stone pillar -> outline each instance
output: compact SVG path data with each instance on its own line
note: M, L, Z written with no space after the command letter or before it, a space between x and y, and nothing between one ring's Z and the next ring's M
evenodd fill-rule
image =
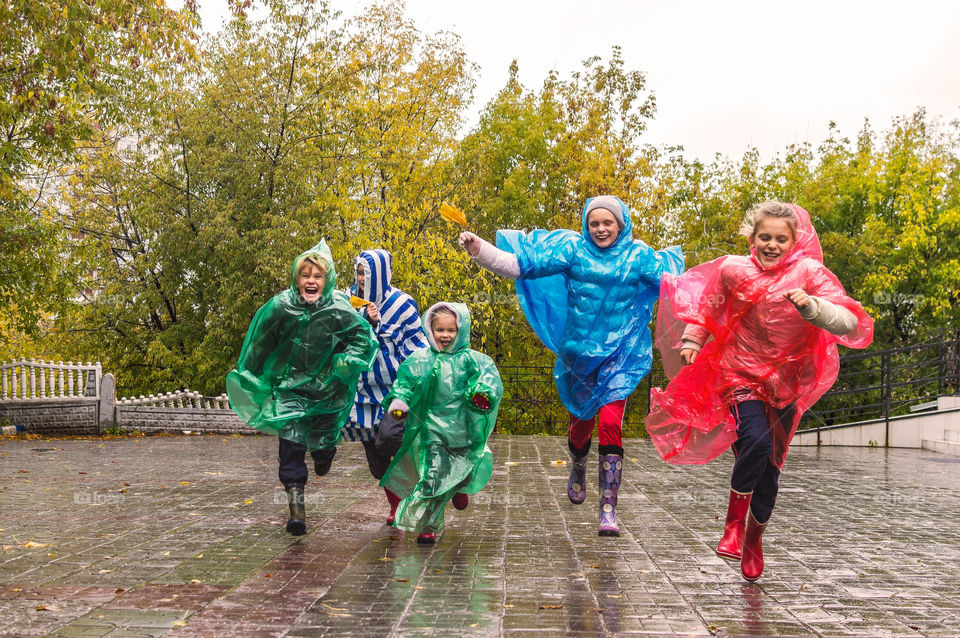
M102 434L104 430L116 427L115 404L115 376L111 373L106 373L101 378L100 389L97 413L97 424L98 434Z

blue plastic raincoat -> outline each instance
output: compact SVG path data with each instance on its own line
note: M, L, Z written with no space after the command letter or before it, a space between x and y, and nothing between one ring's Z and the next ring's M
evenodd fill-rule
M535 230L529 233L513 230L502 230L497 232L497 247L517 255L520 271L516 291L528 322L545 345L557 355L554 377L559 397L568 411L578 419L589 420L603 405L628 397L652 367L652 346L649 325L663 273L678 274L683 272L683 254L677 246L657 251L632 236L632 224L628 207L619 200L624 225L615 243L606 249L598 248L588 233L586 214L582 215L582 234L567 230ZM585 203L584 212L591 203L591 199Z

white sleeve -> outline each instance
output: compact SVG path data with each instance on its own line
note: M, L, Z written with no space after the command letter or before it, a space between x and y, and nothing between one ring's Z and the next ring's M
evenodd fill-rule
M800 311L801 316L816 327L826 330L832 334L839 336L850 334L857 326L857 318L851 311L839 305L815 296L810 296L811 303L805 308Z
M519 264L516 255L507 252L499 249L484 240L480 239L481 243L480 249L477 255L471 258L481 266L490 271L501 276L514 280L520 277L520 273Z
M398 398L394 398L391 402L387 412L402 411L405 415L409 410L408 405L402 400Z

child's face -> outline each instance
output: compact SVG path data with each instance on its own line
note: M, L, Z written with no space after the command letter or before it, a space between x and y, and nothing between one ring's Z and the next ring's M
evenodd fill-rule
M314 264L309 262L305 262L298 272L297 282L299 291L305 302L309 304L315 303L319 299L325 283L325 272L320 269Z
M751 245L755 250L756 257L764 268L769 268L777 264L792 248L795 242L794 232L786 220L779 218L765 217L758 222L754 229Z
M358 292L359 296L363 296L364 290L365 277L364 273L364 269L362 264L358 264L356 274L356 279Z
M458 330L456 318L448 313L435 314L431 321L431 328L434 340L441 350L445 350L449 344L453 341L457 334Z
M588 231L595 244L600 248L607 248L615 243L619 234L619 226L615 215L606 209L598 208L591 211L588 216Z

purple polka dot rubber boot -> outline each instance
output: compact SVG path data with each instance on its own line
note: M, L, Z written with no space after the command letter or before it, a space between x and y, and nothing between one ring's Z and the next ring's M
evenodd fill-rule
M586 470L588 455L578 456L571 452L571 467L567 489L567 493L570 501L575 504L582 504L586 496Z
M621 481L622 463L622 455L608 454L600 456L599 479L600 502L599 509L599 519L598 536L620 536L620 531L616 511L618 493Z

